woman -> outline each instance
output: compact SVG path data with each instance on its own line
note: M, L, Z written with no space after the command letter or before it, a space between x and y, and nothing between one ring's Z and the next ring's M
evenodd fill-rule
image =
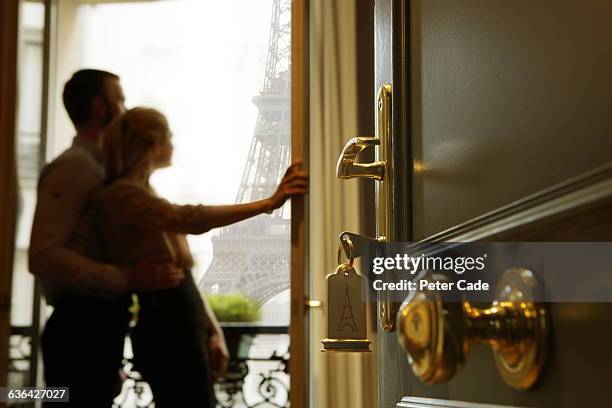
M222 372L226 368L218 366L220 360L228 360L222 331L211 310L202 300L190 272L193 260L184 234L201 234L211 229L231 224L280 207L287 199L307 192L307 177L296 162L289 168L275 193L268 199L250 203L224 206L175 205L157 196L149 184L149 179L154 170L171 165L172 152L171 135L166 118L156 110L145 108L136 108L128 111L110 125L106 132L103 145L106 165L107 186L101 195L100 217L105 259L109 262L120 265L131 265L144 258L168 258L185 270L187 278L178 286L170 289L138 293L140 309L138 323L131 335L136 367L151 386L157 407L215 407L211 363ZM217 351L209 356L209 348Z

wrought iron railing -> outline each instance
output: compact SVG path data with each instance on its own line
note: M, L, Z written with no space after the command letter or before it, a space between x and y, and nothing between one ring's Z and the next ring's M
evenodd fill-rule
M231 355L228 370L224 378L214 385L219 408L282 408L289 407L289 382L288 363L289 355L288 351L277 350L276 345L271 344L253 355L251 346L256 343L257 336L264 335L279 337L285 335L288 330L288 326L258 326L253 324L231 323L222 324ZM131 351L128 346L123 368L125 379L121 395L116 398L114 408L126 408L130 407L151 408L155 406L153 396L149 385L133 367ZM264 355L268 350L270 355Z

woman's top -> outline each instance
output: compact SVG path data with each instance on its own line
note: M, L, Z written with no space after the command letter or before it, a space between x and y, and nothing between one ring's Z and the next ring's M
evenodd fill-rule
M157 196L151 187L126 180L119 180L105 188L100 197L99 217L103 246L103 254L105 261L117 265L130 266L144 259L159 260L169 260L188 271L193 267L193 259L184 234L200 234L210 230L210 216L206 206L198 205L175 205Z
M105 261L120 265L131 265L142 259L169 258L177 265L185 269L185 278L176 286L171 288L138 292L138 322L131 332L135 368L154 386L153 392L157 394L174 396L177 371L185 372L194 391L189 397L192 406L215 407L212 374L207 347L210 328L202 299L190 272L193 260L184 234L200 234L209 230L211 223L209 207L197 205L175 205L157 196L150 187L127 181L119 180L106 187L100 196L99 209L99 218ZM174 350L170 357L167 350Z

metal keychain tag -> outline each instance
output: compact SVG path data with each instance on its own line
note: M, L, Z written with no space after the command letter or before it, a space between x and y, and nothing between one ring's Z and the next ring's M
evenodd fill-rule
M366 300L366 289L365 278L357 272L353 265L352 253L346 254L350 261L341 263L339 258L339 265L334 273L327 275L326 279L327 293L327 338L322 341L323 347L322 351L349 352L369 352L370 342L367 338ZM342 244L339 250L339 256L342 249Z

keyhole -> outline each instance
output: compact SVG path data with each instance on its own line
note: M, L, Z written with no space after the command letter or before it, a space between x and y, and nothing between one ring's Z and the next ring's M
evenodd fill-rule
M412 322L413 327L415 332L417 332L419 328L420 324L420 320L421 320L419 315L417 314L416 313L413 317Z

